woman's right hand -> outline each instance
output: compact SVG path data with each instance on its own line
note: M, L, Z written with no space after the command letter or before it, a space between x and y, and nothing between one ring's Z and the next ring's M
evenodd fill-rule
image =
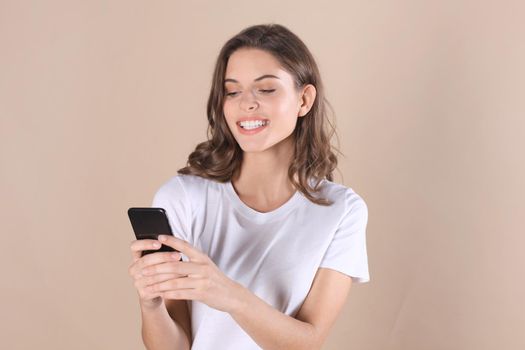
M155 250L160 248L161 244L158 240L148 239L134 240L130 247L133 261L128 270L129 274L134 279L134 285L138 292L140 299L140 303L142 307L155 308L163 304L163 299L159 292L153 293L147 291L147 287L150 285L176 278L183 277L183 275L170 273L151 275L146 276L142 272L143 269L153 265L165 263L172 263L178 261L181 257L180 253L175 253L179 256L175 258L171 255L175 252L157 252L141 256L143 250Z

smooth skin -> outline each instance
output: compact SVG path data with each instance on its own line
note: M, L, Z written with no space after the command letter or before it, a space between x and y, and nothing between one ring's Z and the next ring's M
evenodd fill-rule
M331 269L319 268L304 303L295 318L284 314L270 305L243 286L224 275L207 255L184 241L172 236L159 235L158 240L133 241L131 245L134 260L129 270L139 294L144 321L143 337L150 349L174 348L173 342L177 342L181 349L189 349L191 345L191 320L185 300L196 300L216 309L227 312L259 346L265 349L320 349L346 301L352 282L351 277ZM224 105L224 113L229 127L244 153L241 169L231 180L240 198L256 211L267 212L279 207L292 197L294 190L287 176L288 167L292 157L294 142L292 133L298 118L305 116L311 107L316 95L315 87L309 84L296 92L290 74L281 68L277 60L270 54L262 50L250 48L238 50L230 56L225 76L238 82L225 82L227 95ZM244 135L239 132L235 123L243 116L260 116L271 121L264 131L252 135ZM181 252L188 257L189 261L179 261L180 255L171 258L171 253L153 253L140 258L140 250L157 249L152 244L161 242ZM267 73L279 77L254 81ZM168 325L165 321L168 312L175 325ZM157 336L161 334L166 341L162 345ZM165 322L154 328L152 322Z
M142 271L150 266L180 260L180 254L175 258L171 252L159 252L141 257L142 250L155 250L160 248L160 242L156 240L144 239L131 242L132 263L127 271L134 281L134 285L138 292L142 319L142 335L144 343L149 349L191 349L191 320L186 300L164 299L160 293L151 293L147 288L154 282L160 282L182 277L182 275L174 273L156 276L156 278L149 277Z
M263 212L270 211L279 207L292 197L295 191L288 178L288 168L293 156L294 141L292 134L298 119L304 117L310 109L316 96L316 88L309 83L298 92L295 88L292 76L280 66L279 62L269 53L256 49L239 49L231 55L226 69L225 80L232 79L238 82L225 81L226 97L224 103L224 114L228 125L234 137L243 151L243 161L239 172L235 175L231 182L242 201L254 209ZM253 135L244 135L239 132L236 122L243 116L258 116L270 120L270 124L262 131ZM261 80L255 80L263 75L273 75L279 78L265 78Z

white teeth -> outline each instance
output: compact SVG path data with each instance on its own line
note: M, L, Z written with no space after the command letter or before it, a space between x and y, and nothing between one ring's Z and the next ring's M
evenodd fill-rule
M246 121L240 122L240 126L245 129L252 129L257 128L261 126L267 125L267 121L264 121L258 120L256 121Z

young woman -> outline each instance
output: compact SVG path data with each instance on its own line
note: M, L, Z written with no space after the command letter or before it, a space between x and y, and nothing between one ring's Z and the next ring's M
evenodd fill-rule
M175 237L161 234L157 240L140 240L131 243L133 262L128 271L139 293L142 315L142 336L147 349L320 349L345 302L352 283L369 282L369 277L365 235L368 213L364 200L350 188L334 183L332 173L338 164L330 142L325 98L317 65L304 43L293 33L280 24L252 26L243 30L224 45L217 60L207 110L209 124L207 141L199 144L189 157L187 165L159 188L151 206L165 208ZM141 257L141 251L159 248L161 243L175 248L179 253L158 252Z

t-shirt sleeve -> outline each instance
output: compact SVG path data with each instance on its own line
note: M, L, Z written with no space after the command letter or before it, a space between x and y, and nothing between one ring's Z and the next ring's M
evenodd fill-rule
M327 249L319 267L324 267L333 269L343 273L351 277L353 283L362 283L369 282L370 279L368 267L368 260L366 244L366 230L368 218L368 209L364 200L354 192L347 188L345 196L345 209L344 214L339 226L336 231L332 240Z
M191 234L191 207L187 193L179 176L174 176L160 187L154 195L152 203L152 207L159 207L165 210L174 236L188 242L193 245ZM182 256L183 261L189 261L183 253Z

